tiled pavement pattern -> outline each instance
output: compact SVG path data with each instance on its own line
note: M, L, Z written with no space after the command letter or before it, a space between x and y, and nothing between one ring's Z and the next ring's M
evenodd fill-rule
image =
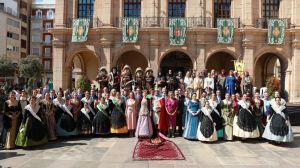
M243 142L238 141L228 142L221 141L217 143L213 144L202 143L198 141L189 141L182 138L175 138L174 141L180 148L186 157L185 161L132 161L132 153L135 142L134 138L115 137L105 138L73 138L49 143L46 145L27 150L19 149L7 151L0 151L0 168L5 168L9 167L14 168L20 167L21 168L124 168L200 168L209 168L214 167L218 168L255 167L260 167L264 168L273 167L290 168L300 166L300 127L293 127L295 135L295 142L277 146L264 141L254 140Z

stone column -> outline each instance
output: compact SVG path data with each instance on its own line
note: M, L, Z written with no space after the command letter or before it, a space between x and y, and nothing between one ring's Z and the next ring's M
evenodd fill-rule
M157 17L158 15L160 3L159 0L144 0L142 1L141 2L141 17Z
M153 72L155 76L157 75L159 71L160 65L159 59L160 59L159 49L159 45L155 44L153 44L149 46L149 57L150 59L148 64L150 64L150 66L153 70Z
M160 1L160 9L159 16L162 17L168 17L168 1L167 0L164 0Z
M113 55L112 50L113 50L111 45L107 44L106 45L102 44L101 47L102 49L100 51L100 58L101 62L100 63L100 67L105 67L109 73L110 71L110 69L114 66L112 60L113 62L112 58L113 60Z
M253 10L254 6L254 1L252 0L240 0L242 1L241 5L242 3L242 17L240 19L242 20L240 20L243 26L244 25L246 27L254 27L253 20L255 19L253 18L254 16ZM235 17L237 17L240 15L237 13L236 12Z
M291 0L291 2L292 3L288 4L292 6L292 9L291 14L292 12L291 21L291 25L292 23L295 27L299 28L300 26L300 9L299 11L300 1L298 0Z
M53 47L53 58L52 62L53 66L53 81L54 89L57 90L60 88L67 88L67 81L65 80L69 80L66 77L66 67L64 59L65 57L65 49L63 44L54 44Z
M254 82L255 84L255 78L254 73L255 75L254 62L254 56L255 42L254 44L255 39L253 38L255 38L254 34L251 33L251 31L250 29L247 33L246 29L243 33L243 37L242 42L243 42L242 47L242 57L245 64L244 69L244 71L248 71L251 77L252 76L254 80L253 84Z
M293 63L292 67L292 71L291 76L292 76L291 85L291 92L290 94L291 102L298 103L300 103L300 80L299 76L300 72L300 56L299 58L300 52L300 44L299 42L295 42L295 40L294 39L293 46L294 47L293 50L292 63ZM300 39L300 32L296 32L299 33L297 38Z
M197 71L203 71L205 68L205 45L204 45L200 43L196 45L196 67L193 68Z
M187 1L186 2L186 17L198 17L203 16L203 9L204 5L205 5L203 1L205 0L196 0L198 1L194 0L194 1L189 0Z
M66 0L58 0L56 1L55 10L55 27L57 28L61 27L65 27L66 25L67 8L67 4Z
M112 26L114 22L113 17L113 10L112 12L113 6L113 0L96 0L94 6L94 17L98 18L103 24L103 25L108 26Z

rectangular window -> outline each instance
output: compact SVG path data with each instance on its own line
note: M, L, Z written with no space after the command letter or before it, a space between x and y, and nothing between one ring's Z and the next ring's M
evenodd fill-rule
M40 55L39 52L39 48L32 48L32 55L39 56Z
M168 16L171 17L185 17L185 15L186 1L184 0L169 0L168 3Z
M23 27L21 27L21 34L23 35L27 35L27 28Z
M50 28L54 28L53 27L51 22L46 22L44 25L44 29L47 30Z
M217 22L217 18L230 18L231 16L231 0L214 0L214 21L215 27L217 26L216 23Z
M32 23L32 29L41 29L41 24L39 23Z
M41 42L41 39L39 35L32 35L32 42Z
M279 17L279 11L280 1L278 0L263 0L262 3L262 17L266 19L277 18Z
M26 49L27 45L27 41L22 39L21 42L21 48L22 48Z
M50 57L51 55L51 48L47 48L49 47L45 48L44 49L44 54L46 57Z
M140 17L141 15L141 0L124 0L124 17Z
M9 18L7 20L7 24L16 28L20 28L20 22L13 20Z
M93 18L94 8L94 0L79 0L78 3L78 10L77 17L80 18Z
M45 43L49 44L50 42L51 44L51 35L45 35Z
M10 38L17 40L19 40L19 34L14 33L10 32L7 32L7 37Z
M47 70L51 70L51 61L44 61L44 69Z
M13 51L13 46L11 45L7 45L7 51Z

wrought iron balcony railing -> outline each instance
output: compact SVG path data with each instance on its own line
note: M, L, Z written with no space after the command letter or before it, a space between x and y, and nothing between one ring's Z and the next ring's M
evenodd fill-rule
M41 15L37 16L39 15L34 15L30 17L32 18L30 19L35 20L44 20L42 19L49 20L54 20L55 16L54 18L54 14L53 16Z
M146 28L157 27L162 28L169 27L169 18L167 17L139 17L139 26L142 28ZM212 26L211 21L212 21L210 17L187 17L185 18L187 21L187 27L190 28L195 28L200 27L211 28ZM124 17L119 17L115 22L115 26L119 28L122 28L123 26Z
M104 26L103 25L103 21L102 23L98 17L91 17L90 20L90 28L95 28ZM67 28L72 28L73 26L73 20L78 18L69 18L68 17L67 22L66 24Z
M233 19L234 23L234 28L240 28L241 26L240 18L230 18ZM217 28L217 22L218 18L215 18L214 21L214 28Z
M282 20L285 24L285 28L288 29L292 28L291 27L291 19L289 18L260 18L256 20L256 28L258 28L267 29L268 27L268 20L271 19L278 19Z

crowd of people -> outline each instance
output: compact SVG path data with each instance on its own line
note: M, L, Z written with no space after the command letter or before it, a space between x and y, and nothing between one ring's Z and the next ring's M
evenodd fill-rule
M12 149L17 146L26 147L41 145L61 137L92 135L99 135L104 138L111 134L126 134L130 137L145 138L156 138L159 132L169 137L182 136L187 139L209 142L222 140L232 141L235 137L243 140L249 138L264 138L278 143L293 141L293 134L289 119L285 100L281 98L279 92L275 92L274 98L271 99L266 91L261 96L259 92L252 92L252 79L246 71L241 77L237 72L230 71L227 75L224 69L219 73L213 70L209 72L205 71L194 74L190 71L186 72L185 77L180 71L176 76L170 69L165 77L160 73L154 77L152 68L146 68L144 72L141 68L137 68L134 74L127 64L120 72L114 67L109 74L105 68L100 68L97 77L99 88L94 86L88 91L84 92L80 89L50 90L46 87L42 89L33 89L31 96L23 90L10 92L6 99L3 89L0 96L3 101L3 128L1 132L1 144L4 149Z

